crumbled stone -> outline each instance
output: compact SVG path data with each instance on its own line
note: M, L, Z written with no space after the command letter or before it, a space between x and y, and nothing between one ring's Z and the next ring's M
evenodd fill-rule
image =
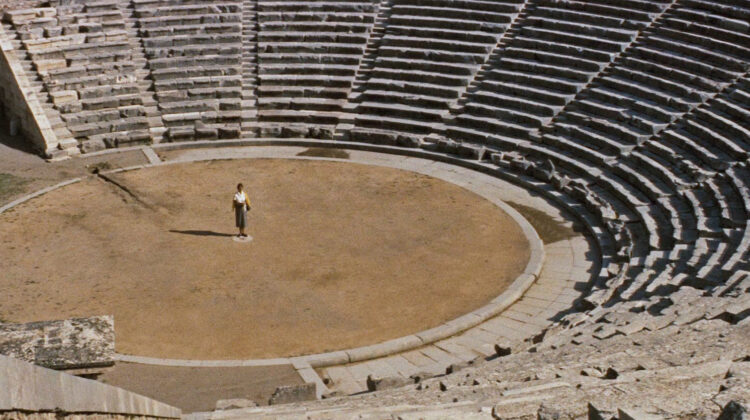
M232 399L218 400L216 403L216 410L228 410L245 408L256 407L259 405L255 402L247 399L241 399Z
M307 383L302 385L284 386L277 387L269 400L269 405L273 405L284 404L307 401L314 400L316 399L316 387L314 383Z
M408 384L413 383L411 379L400 376L382 377L384 378L377 377L372 375L368 375L366 382L369 391L378 391L391 388L396 388L408 385Z

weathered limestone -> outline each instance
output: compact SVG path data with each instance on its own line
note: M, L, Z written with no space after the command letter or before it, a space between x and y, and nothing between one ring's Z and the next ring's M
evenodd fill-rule
M105 113L127 106L144 104L140 99L121 97L93 108L90 102L83 101L83 94L78 92L91 87L92 83L103 85L107 84L129 87L131 92L139 93L135 68L132 62L133 56L123 16L114 4L91 7L75 4L51 9L48 13L37 12L37 18L26 18L19 20L13 16L9 18L23 38L22 44L30 59L34 69L48 93L54 108L45 110L48 115L59 116L66 130L60 129L60 133L74 137L85 152L106 146L96 135L108 133L107 147L151 141L150 137L134 136L124 131L130 127L125 124L105 124L106 118L98 118L102 123L94 130L79 124L89 124L84 119L91 120L91 116L82 118L77 115L83 110L99 109ZM30 25L38 25L44 28L43 32L26 32ZM146 123L133 129L149 130L150 126ZM140 113L145 115L146 111L141 109Z
M273 97L260 98L257 103L258 107L259 135L263 135L276 127L289 124L303 124L310 129L299 127L299 137L333 138L333 128L339 123L346 95L353 81L371 31L378 4L370 1L337 3L301 2L288 4L261 0L258 4L258 82L263 92L274 91Z
M356 105L355 130L348 130L343 136L356 141L368 141L372 136L368 131L387 135L388 131L395 134L408 133L426 135L441 121L451 102L456 100L469 83L480 66L484 63L502 35L523 6L520 2L494 3L482 2L463 2L460 6L447 2L435 1L424 7L419 1L395 1L389 10L382 38L377 40L377 57L372 57L360 71L357 93L349 96ZM454 26L459 23L463 28Z
M20 62L20 58L6 31L0 27L0 47L2 51L0 58L0 80L5 88L1 89L3 102L2 113L25 138L29 140L34 148L50 158L62 157L72 154L70 142L59 140L46 116L38 99L31 90L29 81ZM27 12L34 16L41 12Z
M242 10L238 2L215 3L211 2L195 2L185 5L175 2L139 1L135 4L135 12L154 84L155 94L165 130L164 138L169 141L227 138L239 138L242 103L242 83L241 66L243 43ZM210 103L209 98L217 100Z
M47 321L22 324L0 324L0 354L52 369L77 369L110 366L114 364L114 320L111 315L87 318L79 318L57 321Z
M182 412L178 409L133 393L94 381L73 376L32 365L10 357L0 356L0 413L10 412L12 418L17 418L13 412L21 411L20 418L31 413L53 412L58 418L73 415L129 416L141 418L180 418Z
M290 403L312 400L316 400L316 395L315 384L309 383L303 385L287 386L278 387L274 392L269 401L269 405L287 404Z

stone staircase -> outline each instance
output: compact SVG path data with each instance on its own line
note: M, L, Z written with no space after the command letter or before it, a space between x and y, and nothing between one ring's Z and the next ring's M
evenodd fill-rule
M388 19L390 15L393 0L382 0L379 5L378 13L375 19L363 54L347 97L347 103L342 110L345 113L350 113L350 115L343 114L340 118L334 134L334 140L348 140L348 130L354 127L354 114L358 100L365 82L369 77L370 73L374 66L380 44L384 35Z
M241 124L242 138L250 138L257 137L257 91L258 77L257 44L258 23L257 16L257 0L243 0L242 25L242 36L243 40L242 59L242 120Z
M163 139L163 135L166 130L158 108L158 104L154 96L154 86L138 27L132 3L125 4L121 3L119 5L124 17L128 38L133 56L133 61L137 66L136 75L143 102L147 115L150 128L149 129L153 143L160 143Z
M230 1L217 4L210 1L192 1L187 4L169 1L133 0L134 14L137 20L141 39L154 82L155 94L166 130L164 135L168 141L210 140L217 139L237 139L241 137L242 103L242 59L243 45L242 22L243 5L241 1Z
M379 47L385 33L387 22L390 16L393 3L393 0L382 0L378 9L378 13L373 25L366 47L354 80L352 84L352 94L350 94L350 101L355 92L360 92L363 85L369 76L375 64L375 60L377 57Z
M536 3L532 2L527 2L505 33L499 39L495 47L487 58L485 62L474 75L473 80L469 82L461 96L454 101L449 107L451 111L444 119L445 122L451 120L455 114L459 114L466 102L469 95L479 89L481 81L489 70L495 65L502 55L505 48L512 39L520 33L520 29L523 25L527 17L531 15L536 7Z
M424 136L441 128L443 116L449 111L448 105L459 97L523 7L523 1L491 2L473 1L463 2L460 7L450 1L433 1L425 8L418 1L398 0L389 5L387 27L378 43L377 57L365 67L366 76L350 99L350 107L355 115L354 128L349 130L349 139L357 141L415 146Z
M369 39L369 34L378 12L378 2L370 0L343 2L297 2L287 3L263 0L258 0L259 31L258 36L258 118L261 123L260 137L302 137L324 139L332 139L341 116L346 116L345 107L350 89Z
M66 126L60 117L60 113L54 106L50 96L30 57L25 49L21 40L14 38L11 40L15 52L30 85L30 90L27 94L35 96L43 108L50 124L59 142L59 149L67 151L62 155L78 154L77 147L78 143ZM11 36L16 33L12 24L4 22L2 23L5 33ZM63 155L51 157L54 159Z

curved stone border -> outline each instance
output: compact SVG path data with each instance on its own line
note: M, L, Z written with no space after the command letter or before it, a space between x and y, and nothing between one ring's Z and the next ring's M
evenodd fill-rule
M0 206L0 214L4 213L14 207L32 199L47 193L71 184L76 183L82 180L84 178L74 178L48 187L47 187L25 196L19 198L3 206Z
M432 174L436 178L455 184L476 194L498 206L519 225L530 246L530 257L525 269L507 289L488 304L457 318L430 329L406 336L371 345L337 351L287 358L236 360L186 360L157 358L117 354L116 359L124 362L168 366L197 367L222 367L263 366L285 364L308 364L314 368L353 363L381 357L414 349L437 342L472 328L501 313L520 298L539 276L544 258L543 243L530 223L517 211L505 203L468 184L460 185L447 178ZM461 166L476 170L479 163L422 150L357 143L331 142L311 140L260 139L251 141L197 142L163 144L146 147L107 150L90 155L99 155L132 150L142 150L151 163L108 171L102 173L116 173L166 165L218 159L233 159L233 157L212 156L209 152L205 157L181 161L155 162L153 149L172 150L225 147L264 146L324 147L367 151L381 154L389 167L415 172L389 156L402 155L452 164L463 163ZM17 200L1 208L0 213L38 196L81 180L77 178L39 191ZM358 164L373 164L350 159L298 156L278 156L287 159L340 161ZM234 159L244 159L248 157L234 157Z

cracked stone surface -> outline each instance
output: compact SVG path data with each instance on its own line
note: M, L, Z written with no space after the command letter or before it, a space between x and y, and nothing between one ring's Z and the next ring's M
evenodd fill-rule
M114 350L115 344L114 319L111 315L85 318L76 318L64 320L36 322L21 324L0 323L0 354L12 357L45 367L56 369L72 369L107 366L114 364Z

